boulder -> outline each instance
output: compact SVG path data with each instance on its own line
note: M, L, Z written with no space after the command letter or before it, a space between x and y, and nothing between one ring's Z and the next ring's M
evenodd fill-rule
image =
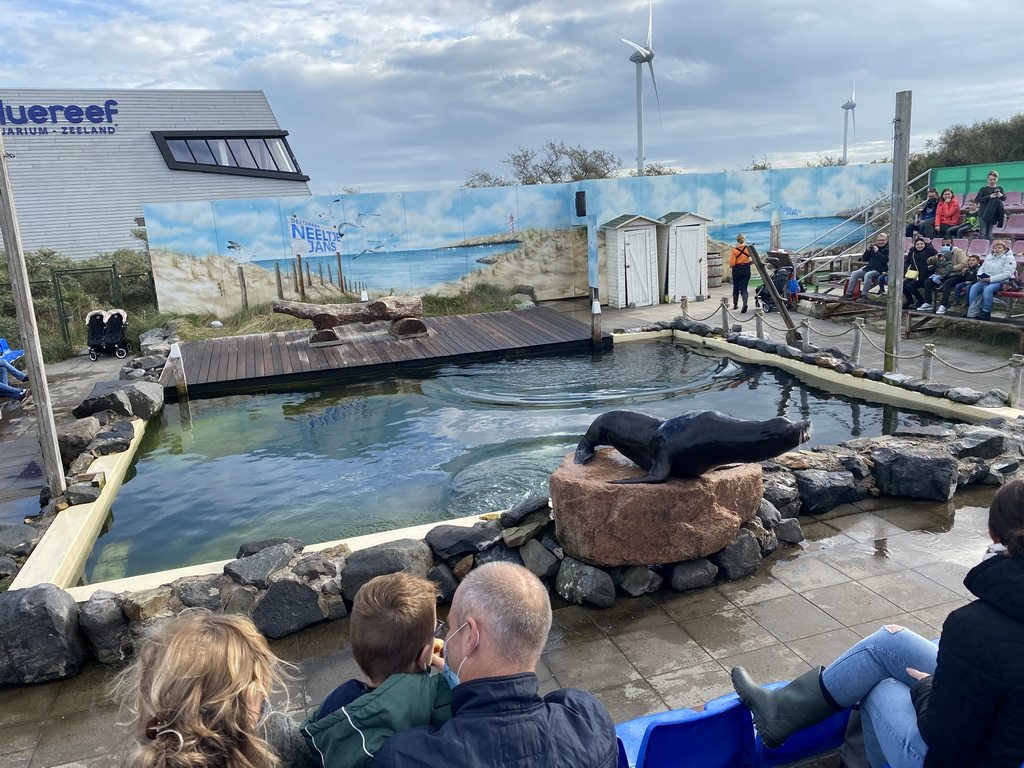
M145 378L146 374L144 370L128 367L123 367L119 374L119 379L127 381L137 381Z
M147 354L139 358L133 359L129 365L133 368L145 371L151 370L157 368L163 367L166 362L166 356L153 354Z
M361 586L371 579L379 575L404 571L426 578L433 566L433 554L426 542L412 539L401 539L354 552L348 558L342 574L343 591L345 599L352 601Z
M122 416L150 419L163 408L163 388L154 382L117 380L96 383L92 391L71 413L79 419L104 410L110 410Z
M65 467L69 466L73 460L87 448L101 428L99 421L93 415L85 418L75 420L61 425L57 434L57 441L62 461Z
M18 564L11 557L4 555L0 555L0 579L14 575L18 570Z
M529 539L519 550L525 567L541 579L547 579L553 577L559 569L559 559L536 539Z
M439 558L446 559L462 556L467 553L477 553L489 548L502 539L502 531L496 527L481 528L442 524L431 529L424 538L426 543Z
M635 597L656 591L662 583L663 578L651 569L639 566L630 566L623 571L621 582L617 585L625 592Z
M11 591L0 594L0 685L36 683L72 677L80 672L85 660L86 648L79 626L77 605L70 595L51 584L42 584L27 589Z
M150 623L159 618L164 618L173 614L170 608L170 602L173 596L173 592L171 586L162 586L129 594L126 598L124 604L124 611L126 616L134 622Z
M860 500L866 496L866 489L857 488L852 472L847 471L798 470L794 473L802 502L801 514L818 514L826 512L841 504Z
M528 498L500 514L499 523L502 528L512 527L518 525L526 518L536 512L543 510L550 512L548 497L543 496L536 496Z
M110 665L123 663L132 651L132 642L129 630L129 623L123 609L124 597L106 590L97 590L81 608L79 618L81 628L88 640L96 657L101 663Z
M523 561L518 548L513 548L509 547L502 542L499 543L487 550L476 555L475 558L475 568L490 562L507 562L519 565L523 565Z
M450 603L459 584L459 581L445 563L440 563L427 574L427 579L436 584L440 592L439 602L446 604Z
M270 547L285 543L290 544L295 552L301 552L304 548L304 542L298 539L289 537L277 537L246 543L240 546L236 554L236 559L246 558Z
M759 519L756 517L743 524L743 529L747 530L753 534L758 542L762 556L765 556L778 549L778 539L773 530L766 529L761 523Z
M120 453L128 450L135 435L134 427L130 421L119 420L111 422L100 429L88 446L88 452L98 456Z
M266 593L252 612L252 619L258 629L268 638L279 638L323 620L324 617L319 605L317 593L306 585L285 579L272 583Z
M795 478L790 472L780 471L778 472L765 472L763 480L764 484L763 498L776 507L782 517L794 517L798 515L802 506L800 494Z
M995 408L1006 407L1008 403L1009 397L1008 393L1004 390L998 388L994 388L983 395L975 403L978 407L989 408Z
M149 381L129 382L125 387L131 404L133 413L136 417L147 420L161 412L164 403L163 388L157 383Z
M337 576L339 572L338 566L319 552L310 552L299 558L292 568L292 572L300 579L310 581L323 577L333 578Z
M943 447L914 446L892 443L878 448L871 452L876 487L884 495L936 500L945 502L952 498L957 487L959 473L957 460Z
M996 430L982 429L973 430L957 440L948 443L946 447L953 456L961 459L974 457L984 459L994 459L1005 453L1009 452L1009 442L1004 434Z
M780 542L792 544L798 543L804 540L804 535L800 524L797 518L786 518L776 525L773 531Z
M951 401L960 403L973 405L981 399L982 393L967 387L958 387L947 390L946 397Z
M254 608L257 591L254 586L244 586L229 580L223 587L224 604L223 613L250 616Z
M103 489L90 483L75 483L68 486L66 493L67 502L72 506L93 503L98 499Z
M568 601L580 605L588 603L604 608L614 605L615 587L609 574L600 569L578 561L571 557L567 556L562 560L558 573L555 586L558 594Z
M601 449L586 465L573 464L573 454L568 454L549 481L555 514L556 536L568 555L593 565L610 566L676 562L703 557L721 549L733 540L741 524L757 515L762 496L762 470L758 464L744 464L712 471L696 479L672 478L661 484L613 485L610 480L643 475L645 471L632 464L627 465L615 449Z
M295 551L291 543L286 541L263 549L250 556L237 559L226 563L224 567L224 572L238 583L244 585L251 585L259 589L267 589L270 584L270 577L289 563Z
M452 572L459 581L463 580L473 568L474 561L474 557L472 554L468 554L457 560L451 567Z
M782 518L780 513L774 505L766 499L762 499L761 504L757 513L757 517L760 521L763 527L768 530L772 530L775 526Z
M36 541L40 536L40 531L31 525L19 523L0 523L0 554L11 554L17 556L30 554Z
M711 561L716 564L725 578L731 580L735 580L755 572L760 566L762 559L760 547L754 534L748 530L741 529L733 542L719 552L711 556Z
M701 558L680 563L673 568L670 582L673 589L680 591L711 586L720 568L707 559Z
M221 590L223 575L204 575L202 576L186 576L174 582L172 588L184 608L202 608L213 611L219 610L221 602Z
M510 547L520 547L527 541L538 535L550 521L550 511L545 509L532 514L513 527L505 528L502 532L503 542Z

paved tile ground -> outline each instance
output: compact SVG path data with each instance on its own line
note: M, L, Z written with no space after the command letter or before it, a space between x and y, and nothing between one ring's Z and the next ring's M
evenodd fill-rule
M854 642L886 623L901 623L928 637L936 637L947 614L968 600L960 580L980 558L985 544L986 509L994 489L979 487L946 504L869 500L802 521L807 541L771 554L759 574L691 593L676 593L667 589L639 598L620 597L614 608L605 610L569 605L554 597L554 624L538 671L545 691L575 685L592 691L605 702L616 722L672 708L698 705L730 690L728 669L741 663L762 681L789 679L816 664L827 663ZM106 696L110 671L93 665L74 679L36 686L0 689L0 763L8 768L113 767L124 763L129 735L117 723L117 708ZM347 619L315 627L273 643L275 653L297 666L289 701L276 704L300 718L339 682L358 674L347 639ZM31 410L20 418L0 420L0 522L20 519L42 485ZM118 361L80 358L49 368L55 401L66 413L95 381L117 375ZM619 313L608 311L604 327L630 327L679 314L672 305ZM967 367L982 368L1006 359L1009 352L988 353L943 342L943 353ZM970 378L974 388L1005 387L1005 374ZM586 302L565 302L560 308L588 319ZM821 327L835 333L835 326L822 322ZM835 766L834 758L817 764Z

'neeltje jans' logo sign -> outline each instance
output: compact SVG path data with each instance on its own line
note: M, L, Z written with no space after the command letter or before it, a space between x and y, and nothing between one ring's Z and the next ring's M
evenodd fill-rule
M0 124L3 135L98 134L115 134L114 116L118 113L116 100L108 99L102 105L94 104L83 106L71 104L66 105L52 104L14 105L0 100Z

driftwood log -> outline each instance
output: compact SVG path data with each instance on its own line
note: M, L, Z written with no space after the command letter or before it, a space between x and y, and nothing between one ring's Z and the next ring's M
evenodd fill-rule
M278 300L273 301L273 311L312 321L315 329L310 338L310 345L328 345L341 343L341 339L335 328L339 326L361 322L391 321L391 332L400 337L418 336L428 333L422 319L423 310L421 298L388 296L362 303L342 304L315 304Z

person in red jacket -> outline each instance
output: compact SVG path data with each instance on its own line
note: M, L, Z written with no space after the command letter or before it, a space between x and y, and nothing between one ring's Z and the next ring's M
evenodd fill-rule
M944 237L948 229L959 225L961 221L961 216L960 205L956 199L953 190L947 187L942 192L936 210L934 225L937 234Z

